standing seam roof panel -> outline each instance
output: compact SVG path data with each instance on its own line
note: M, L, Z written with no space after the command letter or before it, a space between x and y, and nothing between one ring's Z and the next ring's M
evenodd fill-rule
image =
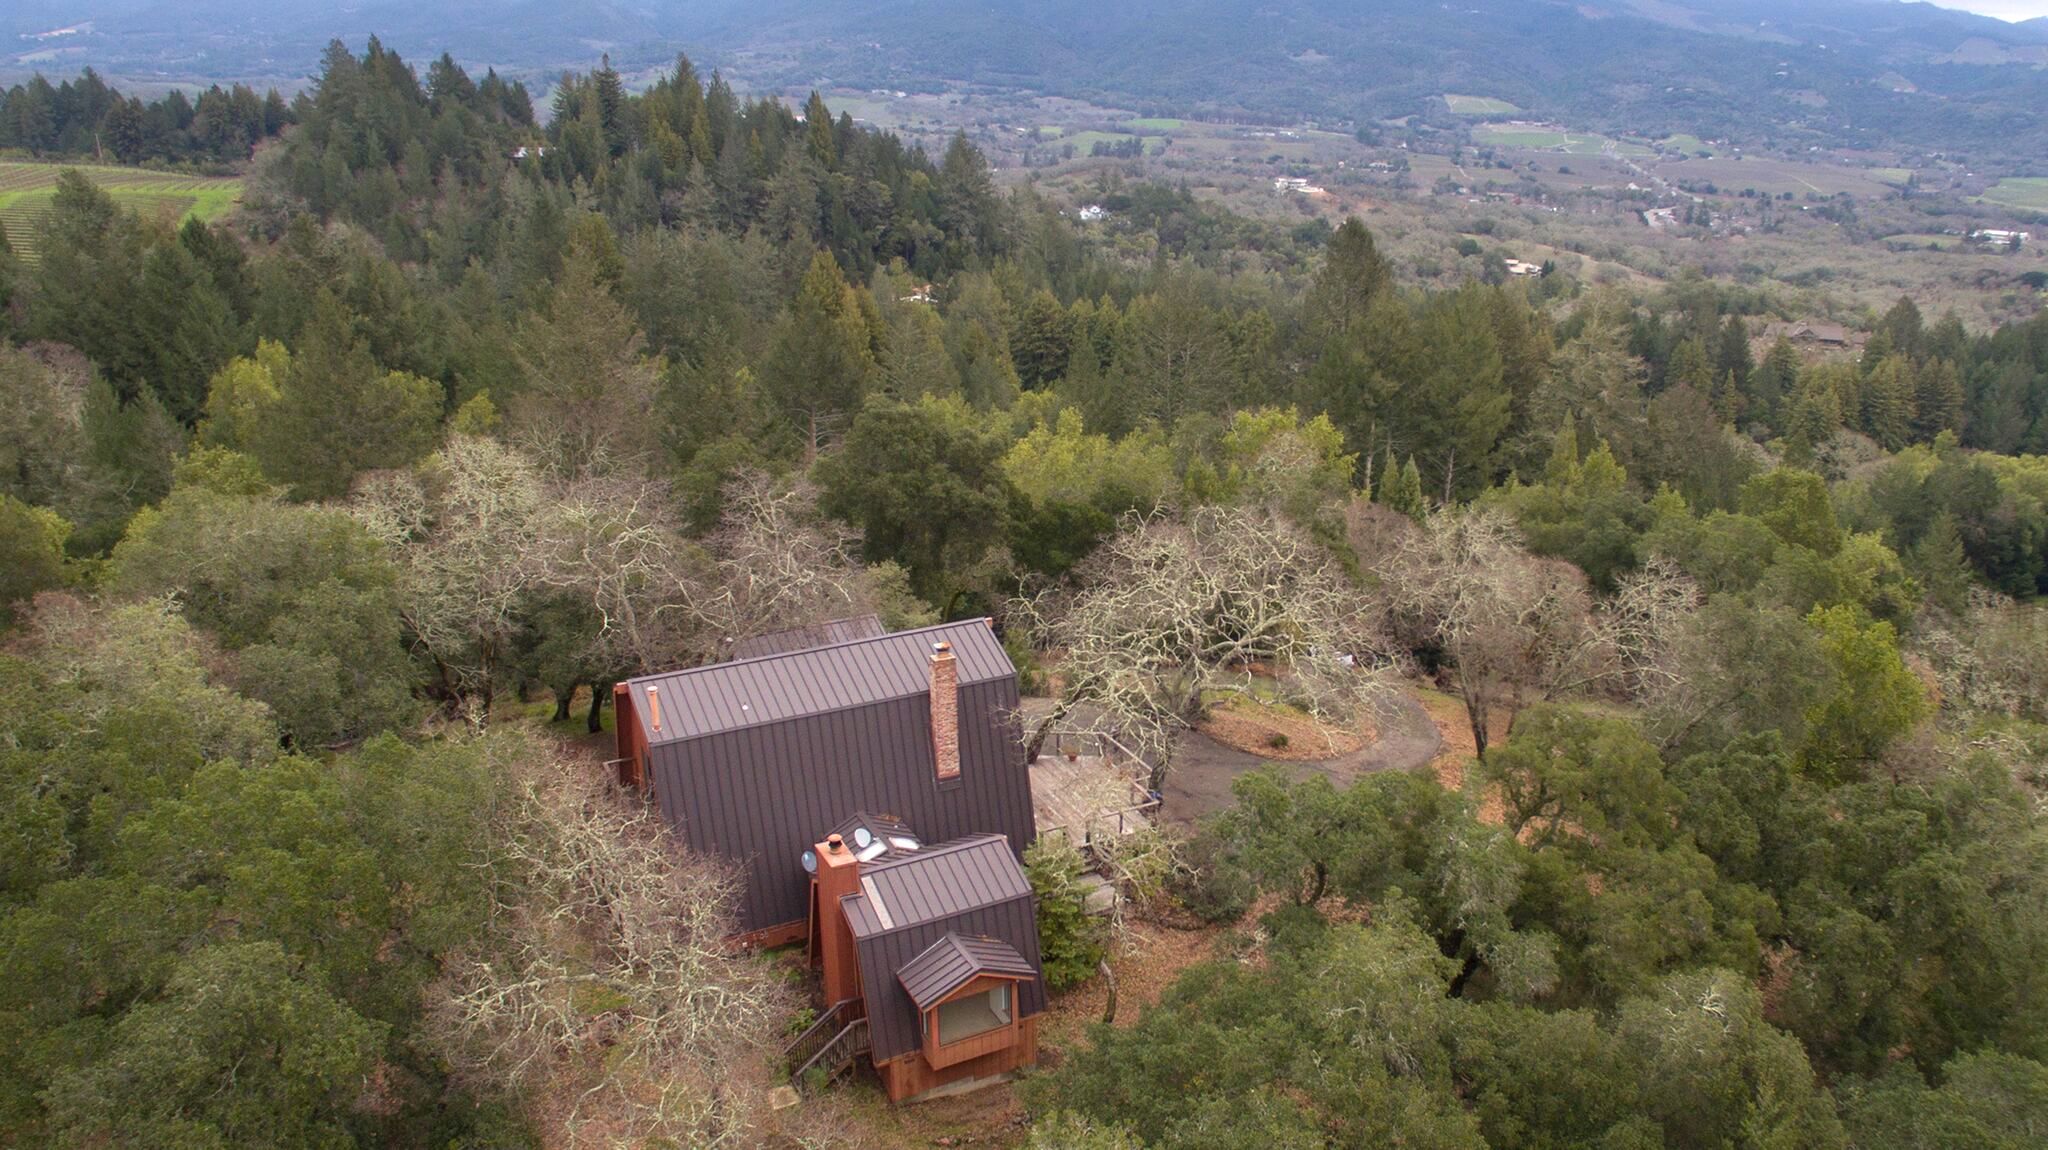
M931 644L947 641L955 653L959 687L1015 676L1015 668L985 620L969 620L811 649L636 678L628 684L643 699L648 685L659 687L664 721L660 732L652 730L651 716L639 714L649 745L679 741L798 716L922 694L928 690Z

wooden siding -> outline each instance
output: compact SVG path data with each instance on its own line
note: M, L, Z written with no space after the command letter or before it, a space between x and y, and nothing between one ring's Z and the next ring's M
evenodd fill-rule
M1018 857L1033 839L1032 800L1017 724L1018 695L1014 676L960 686L961 777L942 786L935 774L928 696L923 694L653 745L647 749L649 779L664 816L692 848L743 864L748 876L738 915L741 931L752 932L807 919L808 876L801 866L800 855L857 810L894 815L930 844L977 833L1004 833Z
M1019 984L1026 979L1007 976L984 975L977 978L923 1012L923 1055L927 1063L935 1069L943 1069L1013 1046L1018 1042L1022 1027L1017 1011L1021 996ZM985 993L1003 983L1011 987L1011 1021L993 1029L948 1043L940 1042L938 1008L946 1003Z
M1038 1055L1037 1028L1038 1019L1034 1016L1020 1021L1016 1028L1015 1042L985 1055L940 1069L932 1068L920 1050L876 1066L891 1101L910 1100L941 1087L975 1079L997 1077L1037 1063Z

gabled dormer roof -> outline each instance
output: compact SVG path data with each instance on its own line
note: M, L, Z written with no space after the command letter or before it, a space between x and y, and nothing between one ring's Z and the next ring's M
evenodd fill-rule
M1019 979L1035 978L1040 972L1009 943L989 936L956 934L950 932L896 971L898 981L920 1011L927 1009L984 974Z

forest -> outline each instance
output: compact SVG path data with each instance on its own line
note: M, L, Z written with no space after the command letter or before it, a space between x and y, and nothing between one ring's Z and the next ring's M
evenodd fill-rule
M1461 785L1424 770L1330 782L1264 770L1235 781L1236 804L1121 869L1131 913L1206 924L1216 948L1145 1008L1088 1029L1019 1086L1030 1147L2038 1147L2048 1134L2048 313L1986 332L1899 300L1852 359L1755 338L1782 310L1768 288L1687 276L1622 288L1549 275L1428 292L1407 284L1361 220L1272 224L1104 168L1097 198L1115 226L1089 234L1030 184L1004 191L964 135L935 157L826 108L744 97L687 61L637 94L607 65L557 84L544 114L521 86L438 58L421 71L376 42L331 46L303 95L137 105L87 78L7 92L5 145L77 157L112 117L141 118L133 159L206 163L252 154L241 210L213 224L139 218L76 172L63 177L38 258L0 264L0 792L0 1137L17 1146L861 1145L829 1101L783 1122L763 1098L800 995L766 960L724 946L732 875L671 845L657 819L604 784L596 749L614 681L716 658L728 637L869 610L892 626L989 614L1033 689L1170 762L1176 738L1223 698L1261 689L1315 721L1343 725L1421 683L1454 698L1476 753ZM1079 981L1107 946L1048 888L1040 931Z

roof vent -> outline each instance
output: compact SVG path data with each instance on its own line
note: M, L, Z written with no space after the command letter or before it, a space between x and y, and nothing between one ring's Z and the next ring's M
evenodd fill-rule
M658 687L650 684L647 689L647 696L649 705L651 729L656 732L661 731L661 718L658 693Z
M826 845L829 852L836 854L844 849L844 841L838 833L834 833L829 835L826 841Z

